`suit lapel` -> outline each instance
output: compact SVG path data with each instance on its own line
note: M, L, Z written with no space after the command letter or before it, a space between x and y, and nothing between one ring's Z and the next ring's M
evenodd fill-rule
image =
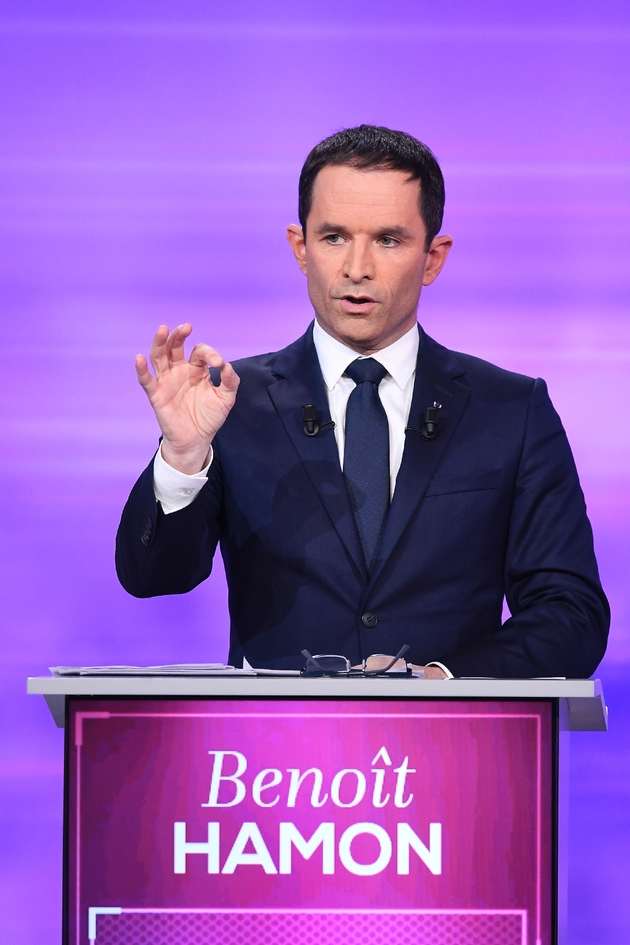
M323 422L330 419L327 394L312 337L312 327L306 334L296 342L280 352L271 369L276 378L268 388L269 395L280 418L331 521L363 580L367 580L363 554L343 475L340 467L338 450L332 425L325 428L316 436L307 436L304 431L302 416L302 406L314 403Z
M456 355L432 341L420 330L420 341L415 382L402 462L397 478L395 490L370 582L374 582L409 524L446 450L470 395L469 389L455 378L464 374ZM421 412L435 402L441 404L437 433L434 439L426 440L411 428L419 428Z

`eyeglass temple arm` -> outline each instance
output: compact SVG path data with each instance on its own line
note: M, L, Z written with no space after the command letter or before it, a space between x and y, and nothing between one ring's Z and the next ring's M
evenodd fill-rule
M397 655L393 657L391 661L383 668L379 670L365 670L366 675L379 675L388 672L403 655L410 649L409 645L405 644L400 650Z
M302 649L301 653L306 659L308 664L309 662L315 666L320 672L325 673L326 671L319 663L310 653L307 649Z

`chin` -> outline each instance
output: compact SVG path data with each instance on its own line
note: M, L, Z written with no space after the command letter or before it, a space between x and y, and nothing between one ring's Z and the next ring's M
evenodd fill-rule
M375 324L363 316L352 316L341 321L338 325L338 331L347 335L359 339L374 338L379 336L381 332L381 326Z
M379 334L378 332L368 326L363 326L353 324L349 325L342 325L338 330L339 334L347 338L360 342L369 342L378 338Z
M346 335L341 337L343 342L349 347L355 350L359 353L365 354L377 350L382 346L379 342L379 339L371 336L350 336Z

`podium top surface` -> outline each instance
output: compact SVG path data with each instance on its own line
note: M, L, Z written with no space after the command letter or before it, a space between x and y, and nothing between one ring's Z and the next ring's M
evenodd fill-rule
M561 699L568 710L567 729L604 732L607 728L607 713L600 680L526 679L462 679L444 680L328 677L324 678L227 676L112 676L32 677L27 680L27 693L44 695L57 724L62 727L66 696L86 697L203 698L334 698L487 699Z

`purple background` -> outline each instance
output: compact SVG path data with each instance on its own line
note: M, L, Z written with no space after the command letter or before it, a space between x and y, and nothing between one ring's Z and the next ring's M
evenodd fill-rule
M611 709L610 735L577 735L573 741L570 886L571 945L622 945L630 940L629 857L630 699L624 690L630 656L629 598L625 579L630 515L629 360L630 143L628 133L630 8L625 0L539 2L390 0L219 2L120 0L1 0L0 5L0 297L2 332L0 489L2 540L2 866L1 940L20 945L59 941L63 735L54 729L43 700L24 696L24 678L57 663L156 662L223 659L226 651L226 604L220 566L209 582L185 598L134 601L116 584L112 543L123 499L157 443L157 429L133 372L133 355L147 349L156 325L192 320L196 334L232 358L281 346L301 333L311 318L302 277L289 254L283 227L296 219L296 180L303 157L317 140L341 127L367 120L409 130L429 143L444 166L448 193L445 229L456 237L446 271L422 299L421 321L444 344L547 379L575 450L594 528L602 575L615 614L610 649L601 670Z
M80 859L81 942L85 941L88 907L113 905L125 908L352 909L527 909L528 941L549 943L552 713L550 703L471 702L429 703L378 702L220 701L212 703L149 700L137 702L74 702L71 732L81 725L81 749L70 748L70 942L76 941L76 854ZM220 864L222 869L242 824L256 823L277 869L279 824L288 820L308 839L323 821L335 823L335 844L348 827L366 821L383 827L393 842L393 856L386 868L373 876L355 876L344 867L335 851L335 875L323 875L321 848L307 861L294 851L291 875L266 875L261 866L239 865L233 873L208 877L208 855L187 855L185 876L173 873L173 822L185 821L187 841L206 841L208 821L220 823ZM247 793L236 806L207 807L215 750L242 752L248 766L241 777ZM407 823L427 845L430 822L442 824L442 874L434 876L412 851L408 875L398 875L396 867L397 823ZM359 769L368 781L364 798L345 810L332 803L331 781L342 769ZM294 807L287 807L290 768L304 772L313 766L323 773L320 807L311 806L312 777L299 789ZM268 808L256 804L250 792L255 775L267 767L283 771L282 782L264 794ZM385 747L392 766L379 759L375 766L385 771L383 794L390 799L377 809L372 802L374 760ZM359 863L373 863L379 854L377 840L363 836L352 843L352 855ZM404 807L394 806L395 770L407 756L410 770L404 782ZM343 779L340 797L347 804L355 797L357 782L352 774ZM217 795L222 805L235 799L235 784L224 781ZM540 916L537 901L537 844L540 848ZM383 941L380 929L364 937L364 944ZM226 758L223 774L236 771L236 758ZM538 811L538 759L543 803ZM111 709L111 718L88 717ZM77 820L77 791L80 782L80 803Z

